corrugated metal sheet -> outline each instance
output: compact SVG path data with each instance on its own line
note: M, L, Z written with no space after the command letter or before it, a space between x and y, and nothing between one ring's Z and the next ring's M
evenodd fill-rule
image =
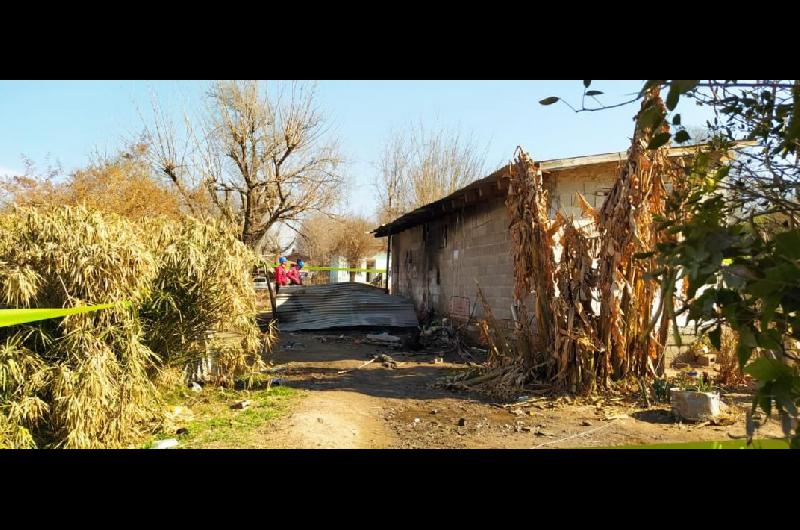
M412 302L402 297L386 294L383 289L359 283L337 283L333 284L281 287L276 300L279 329L283 331L312 330L333 328L366 326L375 327L417 327L418 323Z

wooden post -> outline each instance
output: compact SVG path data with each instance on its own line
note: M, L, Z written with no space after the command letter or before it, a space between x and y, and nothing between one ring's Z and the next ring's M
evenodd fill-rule
M265 276L267 279L267 283L268 289L272 310L272 319L277 321L277 308L276 304L275 295L272 288L272 281L270 277L274 277L274 274L267 274L267 270L265 266Z
M389 274L391 263L391 233L387 238L387 257L385 271L385 293L389 294L390 289L389 280Z

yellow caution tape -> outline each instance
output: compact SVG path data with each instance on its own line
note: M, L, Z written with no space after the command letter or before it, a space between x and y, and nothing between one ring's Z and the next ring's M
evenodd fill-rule
M341 267L332 267L310 266L304 266L302 270L315 271L341 271L356 272L379 273L385 273L386 269L353 268ZM267 266L274 269L279 264L269 265L265 264L261 264L261 266Z
M131 301L70 308L60 308L56 309L52 308L18 309L0 309L0 327L4 327L38 321L85 313L92 312L117 306L130 306Z

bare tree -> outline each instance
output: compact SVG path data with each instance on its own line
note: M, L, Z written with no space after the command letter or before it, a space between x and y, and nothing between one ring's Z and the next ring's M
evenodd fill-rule
M473 138L462 136L458 131L449 131L443 128L429 132L421 124L393 134L387 142L378 165L378 174L375 183L379 204L379 222L384 223L407 211L436 200L453 192L483 175L485 163L485 152L481 152Z
M146 139L153 147L153 163L185 196L189 197L190 180L200 183L213 204L214 210L239 228L241 240L259 252L266 243L265 239L269 230L278 223L288 224L301 219L304 214L328 210L336 201L344 183L338 170L342 162L335 141L326 141L327 125L316 105L314 86L296 82L265 85L255 81L218 81L209 92L209 104L196 129L187 118L185 138L191 138L193 149L179 148L175 132L163 114L156 113L155 124L145 130Z
M317 264L328 266L337 253L337 245L340 240L340 235L343 225L341 220L325 214L315 214L304 219L300 224L297 250L302 254L306 255Z
M364 217L358 216L346 216L339 221L340 227L337 233L336 243L334 247L336 253L344 257L349 267L354 268L358 267L361 260L380 250L381 246L380 240L375 238L370 232L374 227L374 222ZM355 282L355 272L350 271L350 281Z

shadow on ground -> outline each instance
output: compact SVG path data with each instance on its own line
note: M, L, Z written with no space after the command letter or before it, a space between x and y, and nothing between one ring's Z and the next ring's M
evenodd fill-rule
M676 423L673 415L671 411L666 409L650 409L634 412L631 416L637 420L653 424L672 424Z
M286 369L278 369L275 376L283 379L282 385L313 391L328 391L332 390L351 391L377 397L401 399L431 399L458 398L485 403L492 402L488 397L471 393L457 393L435 386L436 381L468 368L456 354L444 355L446 363L434 364L433 359L441 353L434 351L411 351L405 348L395 349L362 342L367 334L380 332L352 331L329 333L301 332L283 334L271 360L277 366L285 365ZM385 367L378 361L359 367L378 354L389 355L397 364L396 368ZM394 333L406 340L407 335Z

